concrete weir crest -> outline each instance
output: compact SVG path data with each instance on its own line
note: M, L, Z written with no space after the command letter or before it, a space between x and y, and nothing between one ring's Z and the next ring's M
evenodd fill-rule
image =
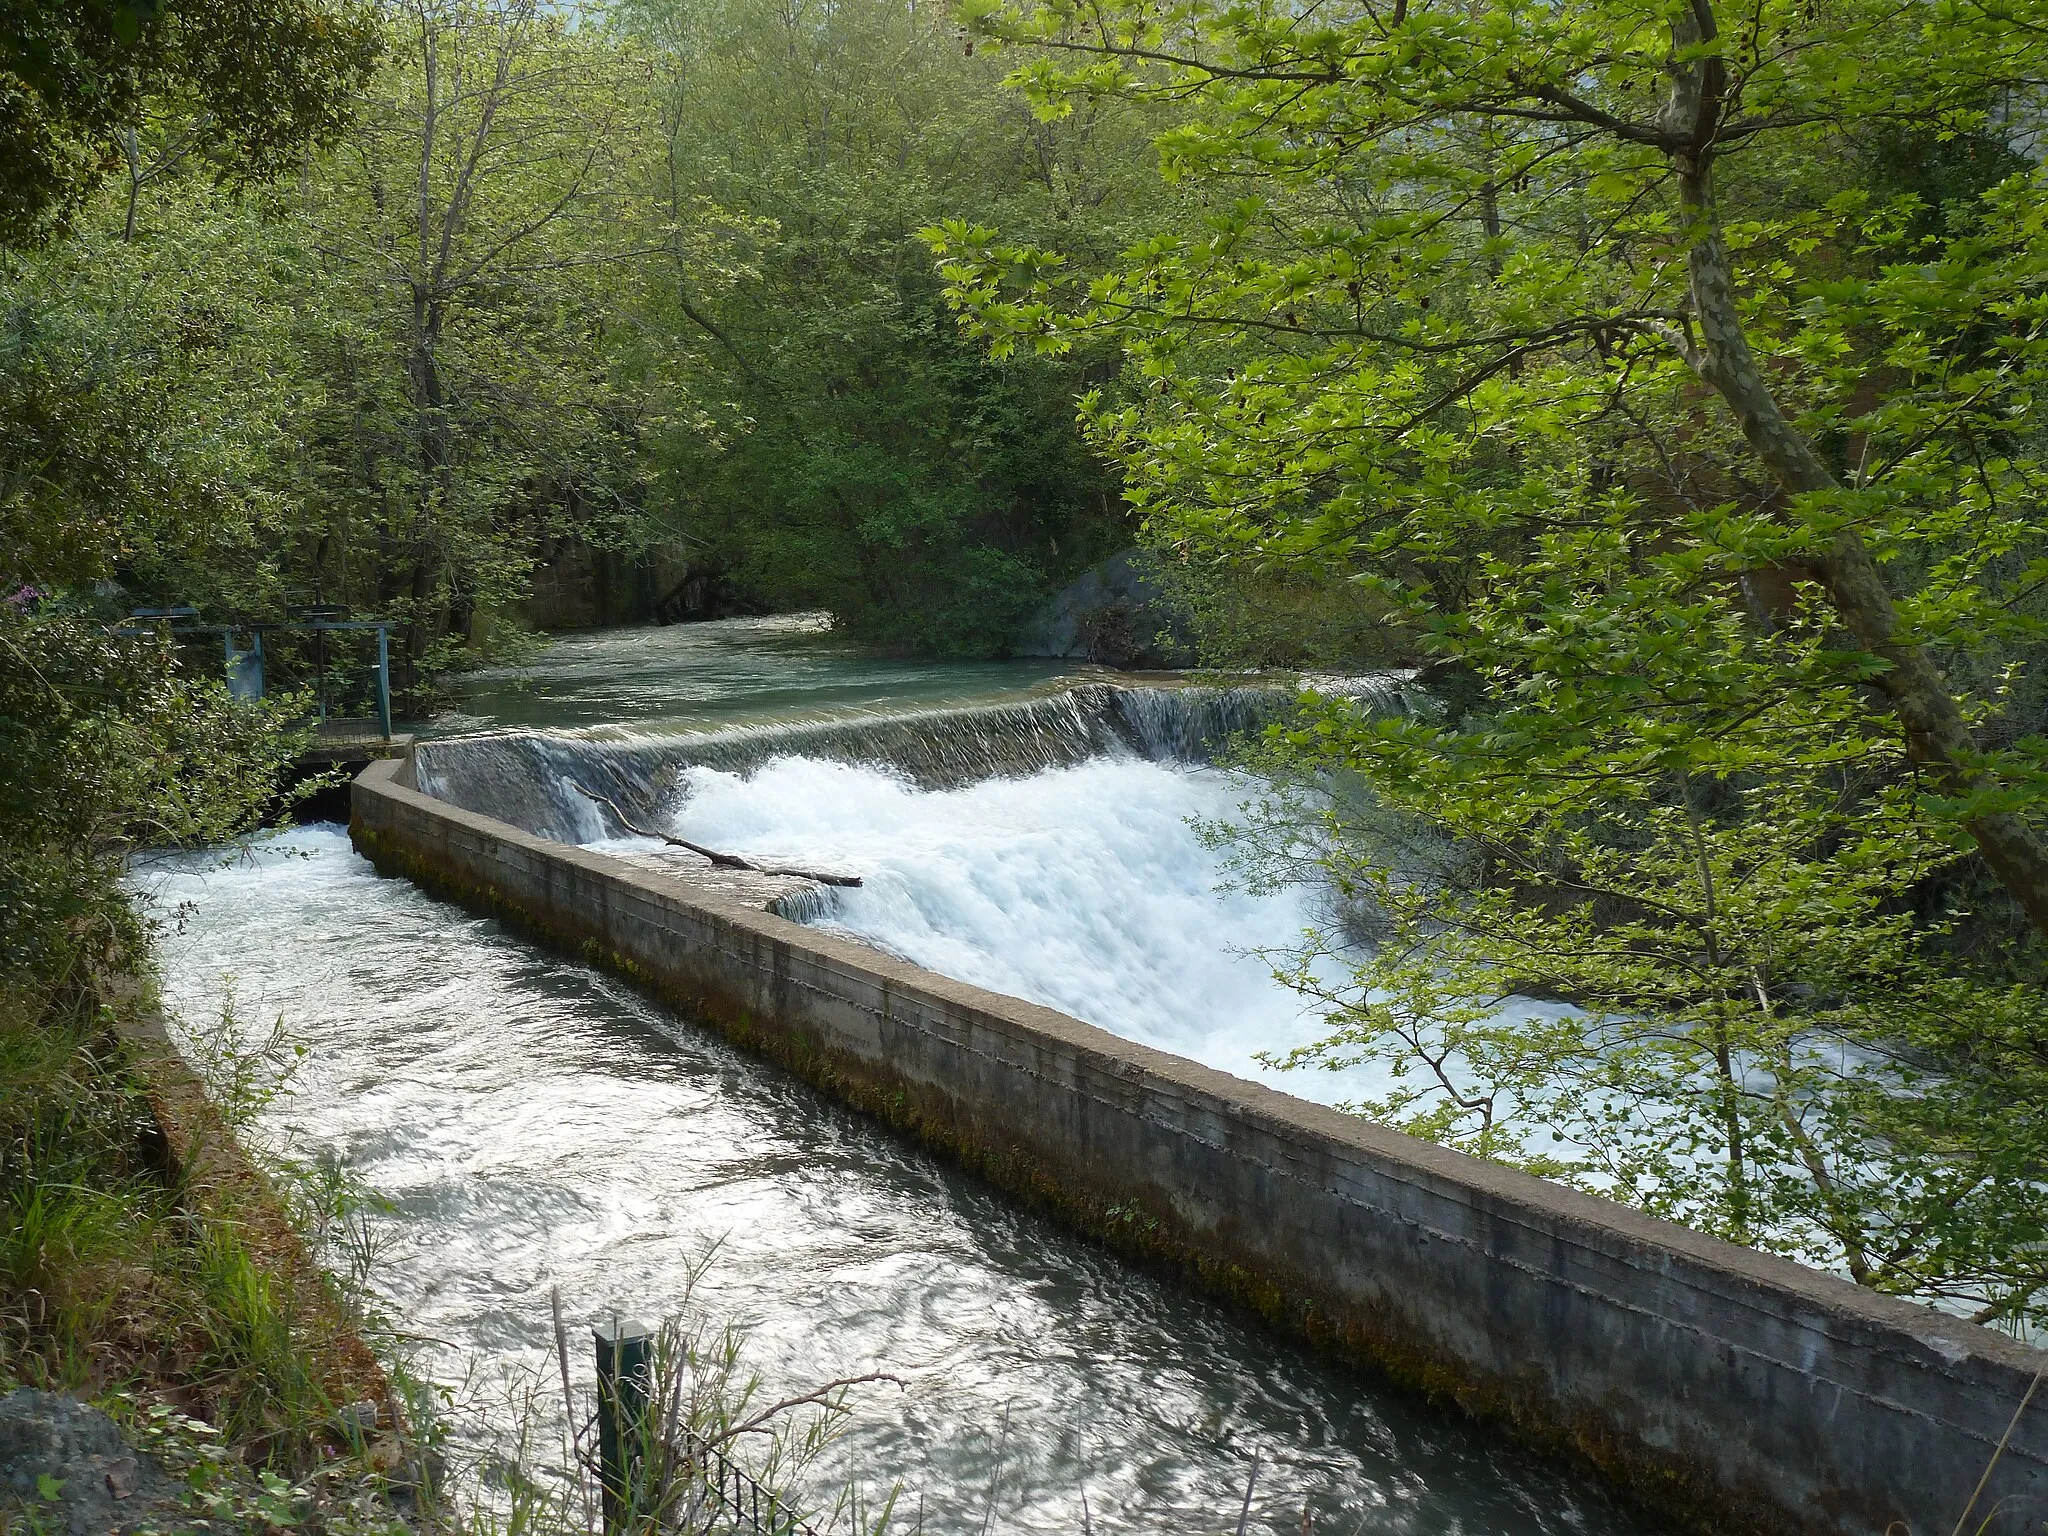
M373 763L353 785L352 840L379 868L518 925L643 983L676 1007L1123 1251L1161 1263L1311 1341L1504 1424L1522 1440L1583 1454L1677 1529L1808 1536L1949 1536L2004 1440L1963 1531L2036 1532L2048 1518L2048 1383L2013 1421L2048 1355L1985 1328L1367 1123L1111 1035L1056 1011L961 983L765 910L760 893L547 839L418 791L409 761Z

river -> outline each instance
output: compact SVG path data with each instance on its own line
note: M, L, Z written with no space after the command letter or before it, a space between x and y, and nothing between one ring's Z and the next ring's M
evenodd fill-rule
M138 877L173 921L162 946L167 999L192 1020L217 1011L229 986L245 1019L280 1019L306 1052L292 1091L266 1111L265 1134L302 1154L342 1160L389 1204L372 1222L386 1249L374 1283L441 1379L541 1370L549 1355L549 1293L558 1286L573 1317L658 1316L709 1252L696 1305L750 1331L750 1356L773 1392L880 1368L905 1384L864 1387L834 1463L875 1485L899 1482L931 1531L1079 1531L1082 1493L1100 1530L1215 1533L1233 1529L1254 1452L1262 1459L1250 1528L1373 1533L1624 1533L1636 1528L1595 1488L1364 1374L1326 1364L1240 1315L1123 1264L599 974L369 869L336 827L309 827L273 839L228 862L183 860ZM1285 940L1299 910L1215 890L1216 863L1185 817L1229 810L1233 783L1148 763L1088 760L1030 776L924 790L872 769L794 758L739 773L699 768L677 821L767 851L806 849L860 865L873 879L821 919L983 984L1052 1002L1154 1043L1243 1071L1256 1044L1307 1026L1242 941ZM511 725L654 731L1039 695L1059 669L898 663L858 656L799 623L745 622L575 637L518 671L479 678L448 728Z

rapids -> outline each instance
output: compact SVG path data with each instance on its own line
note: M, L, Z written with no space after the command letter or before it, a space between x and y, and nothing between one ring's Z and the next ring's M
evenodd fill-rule
M835 1376L887 1369L905 1385L867 1387L831 1470L906 1488L905 1518L935 1533L1078 1531L1083 1490L1099 1531L1215 1534L1233 1529L1254 1450L1262 1461L1249 1529L1320 1532L1627 1535L1639 1529L1597 1489L1369 1376L1330 1365L1240 1315L1117 1261L603 975L369 868L337 827L311 827L252 845L230 859L182 856L134 876L167 921L158 951L167 1003L194 1024L218 1013L226 995L257 1030L276 1018L306 1051L293 1090L263 1111L261 1134L299 1157L344 1164L382 1198L369 1215L378 1299L442 1381L544 1372L550 1359L549 1292L558 1286L571 1319L662 1314L715 1247L695 1304L752 1332L750 1355L772 1396ZM705 625L680 640L636 630L569 641L559 675L542 656L500 706L478 691L468 723L526 727L524 757L437 743L450 770L553 815L545 771L614 772L689 829L758 850L841 856L871 878L812 917L977 982L1043 1000L1233 1071L1312 1025L1252 950L1289 941L1307 916L1300 899L1216 891L1220 866L1186 819L1229 812L1244 786L1120 725L1109 747L993 779L895 773L852 754L801 756L789 729L870 742L875 715L930 720L931 695L820 717L818 691L870 698L881 663L793 650L788 630ZM610 701L642 722L668 711L668 724L623 743L529 728L590 722L606 694L602 657L641 657ZM1043 670L967 678L977 707L1033 709L1047 697ZM640 646L668 646L684 703L662 703L660 666ZM798 720L774 686L795 668L809 695ZM569 829L586 841L617 835L601 823ZM942 692L963 679L927 673L918 684Z
M279 1016L307 1052L291 1091L265 1111L264 1131L299 1157L344 1163L388 1203L371 1217L379 1298L444 1382L550 1369L549 1290L560 1286L570 1318L660 1314L688 1271L716 1246L697 1304L752 1331L750 1356L774 1396L832 1377L884 1368L907 1385L868 1387L833 1463L876 1484L899 1479L932 1533L978 1533L996 1489L990 1532L1078 1532L1083 1488L1098 1531L1217 1536L1233 1528L1253 1448L1263 1459L1251 1529L1288 1536L1308 1505L1318 1532L1625 1535L1635 1529L1599 1494L1459 1419L1271 1336L1254 1322L1121 1263L587 967L536 949L500 926L374 873L335 827L312 827L260 844L227 866L186 858L138 878L163 912L183 914L160 948L167 1001L189 1021L217 1011L231 984L238 1014L258 1030Z
M859 871L861 888L824 890L800 915L959 980L1051 1006L1124 1036L1301 1095L1338 1103L1385 1086L1354 1073L1272 1071L1254 1059L1313 1039L1320 1019L1295 992L1273 980L1271 960L1296 946L1315 913L1300 890L1253 896L1231 886L1222 856L1199 836L1197 824L1230 817L1254 787L1226 771L1109 755L1037 774L929 791L885 770L804 758L780 758L744 776L698 766L683 771L672 829L695 841L761 858Z

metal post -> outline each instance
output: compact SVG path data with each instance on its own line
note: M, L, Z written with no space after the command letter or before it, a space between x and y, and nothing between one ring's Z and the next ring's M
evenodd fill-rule
M616 1321L593 1331L597 1358L599 1453L604 1530L607 1536L625 1536L633 1509L633 1486L643 1446L647 1409L652 1386L653 1332L638 1323Z
M377 627L378 659L377 664L377 717L382 737L388 741L392 735L392 726L389 682L388 629L380 623Z

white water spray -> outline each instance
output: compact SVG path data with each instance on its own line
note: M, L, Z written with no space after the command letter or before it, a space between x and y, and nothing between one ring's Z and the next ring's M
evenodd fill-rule
M780 758L744 777L701 766L686 770L674 826L683 837L765 860L859 870L865 885L833 893L820 925L845 930L942 974L1065 1011L1119 1035L1325 1103L1354 1100L1384 1087L1361 1072L1275 1072L1258 1064L1257 1053L1284 1052L1319 1035L1322 1020L1300 995L1275 980L1266 954L1296 948L1314 913L1305 892L1257 896L1228 887L1222 857L1199 838L1190 820L1228 817L1255 791L1249 782L1223 772L1126 757L1104 757L1022 778L990 779L958 789L923 791L883 771L808 758Z

